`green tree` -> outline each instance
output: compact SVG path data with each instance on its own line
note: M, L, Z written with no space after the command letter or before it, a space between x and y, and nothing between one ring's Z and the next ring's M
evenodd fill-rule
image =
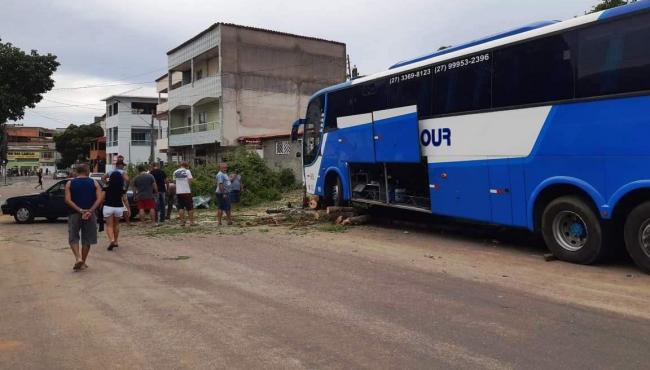
M78 161L86 161L90 146L91 140L105 135L101 127L97 125L83 125L79 126L72 124L66 128L64 132L54 136L55 145L56 149L61 155L60 165L64 167L68 167Z
M5 126L7 120L18 120L24 117L25 108L34 108L36 103L40 102L44 93L52 89L54 82L51 77L59 65L53 54L39 55L35 49L28 54L9 43L4 43L0 41L0 158L6 158L7 144Z
M593 13L613 8L631 3L637 1L635 0L602 0L599 4L593 7L588 13Z

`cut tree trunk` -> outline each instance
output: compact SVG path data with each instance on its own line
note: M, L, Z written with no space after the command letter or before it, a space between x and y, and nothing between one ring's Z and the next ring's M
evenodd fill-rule
M356 212L356 209L352 207L341 207L329 206L331 207L327 207L327 212L328 214L337 213L342 213L347 212L345 213L354 212L352 213Z

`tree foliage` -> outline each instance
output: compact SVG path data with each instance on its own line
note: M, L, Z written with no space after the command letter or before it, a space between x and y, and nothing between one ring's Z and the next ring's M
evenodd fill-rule
M85 125L77 126L73 124L67 127L63 133L57 134L54 137L56 149L61 155L61 160L60 165L67 168L78 160L86 162L90 147L91 140L105 135L101 127L97 125Z
M28 54L9 43L4 43L0 41L0 157L4 158L6 154L6 145L5 124L7 120L18 120L24 117L25 108L34 108L36 104L42 100L42 94L52 89L54 82L51 77L59 65L54 54L40 55L34 49Z
M637 0L602 0L602 1L591 9L588 13L593 13L613 8L635 2Z

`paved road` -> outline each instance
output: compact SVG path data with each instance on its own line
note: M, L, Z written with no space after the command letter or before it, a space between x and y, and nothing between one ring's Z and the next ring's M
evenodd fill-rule
M358 228L343 234L299 231L279 228L227 229L216 234L208 223L191 234L180 234L177 228L164 229L164 236L153 239L143 227L128 228L117 253L95 248L89 260L90 269L79 274L71 271L73 259L65 244L65 223L16 225L7 216L0 219L0 369L113 369L316 368L339 369L362 368L462 368L647 369L650 344L650 278L627 266L579 267L558 262L546 263L539 258L540 249L499 245L474 238L373 227Z

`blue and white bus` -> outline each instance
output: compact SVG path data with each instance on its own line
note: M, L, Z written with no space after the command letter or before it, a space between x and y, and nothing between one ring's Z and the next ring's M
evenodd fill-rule
M401 208L456 218L540 231L549 249L561 260L590 265L624 244L632 258L643 269L650 272L650 1L640 1L633 4L560 22L541 22L399 63L383 72L324 89L310 99L305 118L294 122L293 137L303 125L303 159L306 190L325 206L350 202Z

